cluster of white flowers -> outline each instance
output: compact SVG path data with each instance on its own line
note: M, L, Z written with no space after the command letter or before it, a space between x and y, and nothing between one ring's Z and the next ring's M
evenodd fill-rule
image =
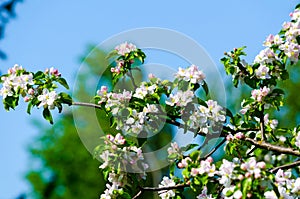
M192 168L191 171L191 175L194 176L206 174L210 177L213 177L216 173L216 169L214 164L212 164L213 160L211 157L207 158L206 160L202 160L200 163L199 167L197 168Z
M159 185L160 189L162 187L168 187L175 186L176 184L172 178L170 179L169 177L165 176L164 175L163 179ZM165 199L170 199L174 197L175 197L175 191L173 190L163 190L158 192L160 197L160 198Z
M222 177L219 180L220 184L224 185L224 187L230 187L232 179L234 179L235 176L233 172L235 167L236 167L236 164L225 159L223 159L222 164L219 169L218 174Z
M97 95L101 98L100 99L98 102L98 104L102 104L102 103L106 102L105 108L111 111L113 115L117 115L121 108L126 108L132 96L132 92L124 90L122 93L118 93L108 92L108 88L106 86L102 86L100 90L97 91Z
M134 44L126 42L124 43L123 43L115 47L115 49L119 55L123 55L124 57L124 55L137 50L137 48Z
M146 176L145 170L148 168L148 164L144 162L144 158L143 154L142 149L135 146L126 146L124 145L126 141L123 136L119 133L115 136L109 135L107 135L105 139L105 143L109 149L106 150L101 153L99 157L101 158L103 162L100 166L99 168L104 169L108 167L120 165L120 162L125 172L125 169L129 169L132 171L141 173L141 176L144 177ZM137 162L141 160L141 166L142 164L143 168L139 168Z
M193 112L189 118L189 127L193 129L197 129L200 128L202 132L206 133L208 132L208 128L212 126L216 126L226 120L226 118L224 110L217 102L212 100L208 100L207 102L206 100L207 107L202 105L197 106L195 111Z
M294 179L290 178L292 177L292 175L291 171L284 171L280 169L279 169L276 174L275 177L275 185L278 187L278 191L280 195L280 198L291 199L298 198L298 197L300 193L300 178ZM272 190L273 191L268 191L264 193L264 196L269 199L278 199L278 198L275 192Z
M268 47L260 51L260 53L255 57L254 62L254 63L258 63L262 65L266 64L270 64L279 59L276 54L271 48Z
M110 172L109 175L108 179L108 183L106 185L107 189L105 190L103 194L101 194L100 199L112 199L116 198L116 196L115 192L119 192L123 190L121 187L124 186L126 180L126 173L123 173L121 172L117 174L113 172Z
M176 78L184 80L193 84L199 83L197 84L202 84L204 79L205 79L205 75L201 70L200 71L196 65L192 65L186 69L180 68L179 66L179 69L177 73L175 75Z
M170 156L172 156L177 157L181 152L181 151L177 143L176 142L172 142L170 147L167 149L169 157Z
M252 176L257 179L257 178L261 178L261 169L265 169L266 167L266 166L265 162L257 162L255 158L253 157L251 158L249 158L247 162L241 164L241 166L240 166L242 170L246 171L245 176L247 178L251 177Z
M194 96L194 92L190 90L184 91L179 90L176 94L170 94L170 99L166 101L166 104L170 106L186 107L188 103L192 102Z
M124 61L122 60L117 60L116 63L116 67L112 68L111 67L111 72L114 73L118 74L123 70L124 66Z
M264 117L264 123L266 126L270 126L271 129L275 130L278 124L278 120L274 119L270 120L269 118L269 114L266 114Z
M149 86L146 82L142 82L140 86L136 89L134 95L133 93L133 97L134 97L138 98L143 99L145 98L147 94L154 94L158 86L155 84Z
M48 107L49 109L53 109L55 108L55 104L54 104L56 99L58 99L58 95L57 95L56 91L51 91L51 93L48 89L44 88L46 89L43 89L43 93L40 95L39 95L37 99L41 102L40 103L38 107L40 108L41 107L47 108Z
M158 121L159 119L157 115L155 114L159 112L157 105L153 104L148 104L144 107L142 112L137 112L136 110L132 109L131 108L131 113L129 117L124 121L118 121L117 125L117 129L124 130L128 133L132 133L136 135L137 135L144 130L149 131L156 131L155 126L154 126L150 124L154 121Z
M295 144L300 150L300 131L297 132L295 127L294 132L295 136L296 135L295 137L296 141L295 139Z
M202 191L200 195L197 196L197 199L214 199L214 197L212 197L211 193L209 196L207 193L207 187L205 186Z
M1 79L3 82L2 88L0 90L0 96L4 97L2 98L4 99L9 96L12 96L21 89L25 94L26 95L28 91L28 86L34 84L33 80L33 76L31 73L27 74L23 74L27 72L20 66L16 64L14 67L9 69L8 72L8 76L3 76Z
M252 98L258 102L262 102L265 96L267 96L270 92L270 88L269 88L265 86L264 87L259 89L255 89L251 91Z

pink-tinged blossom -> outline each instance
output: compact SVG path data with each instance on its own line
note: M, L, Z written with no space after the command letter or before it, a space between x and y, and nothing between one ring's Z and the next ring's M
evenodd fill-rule
M261 50L259 54L255 57L254 63L264 64L271 63L276 60L278 60L278 58L272 49L268 47L268 48Z
M203 187L203 189L200 195L197 196L197 199L214 199L214 196L213 198L211 194L208 195L207 192L207 187L205 187L207 186Z
M160 198L165 199L170 199L174 197L175 197L175 193L174 190L163 190L158 192ZM162 187L167 187L174 186L177 184L173 181L174 180L169 178L165 176L164 175L163 179L159 185L160 189Z
M23 70L23 67L17 64L15 64L12 68L8 69L7 73L10 75L18 73L16 72L19 71Z
M41 102L40 103L38 107L40 108L41 107L48 107L50 109L54 109L55 107L54 103L55 101L58 97L58 96L56 92L57 91L51 91L51 93L48 89L44 88L46 89L43 89L43 91L42 95L39 95L37 99Z
M291 13L290 14L291 20L295 20L296 22L299 18L300 20L300 10L298 9L297 9Z
M300 131L296 132L296 128L295 127L294 131L296 135L295 141L295 145L299 148L300 148Z
M192 163L192 160L188 157L187 157L183 159L182 158L181 162L178 163L178 168L182 168L180 169L185 168L186 168L191 161Z
M265 198L268 199L278 199L278 198L275 192L272 190L273 191L268 191L264 193Z
M258 69L255 70L255 74L258 79L270 79L271 77L269 74L269 68L265 65L260 65Z
M3 86L0 90L0 96L4 97L3 98L3 101L6 97L10 96L13 96L14 92L13 92L11 87L4 85Z
M201 70L200 71L196 65L192 65L186 69L180 68L179 66L179 69L177 73L175 75L176 78L184 80L193 84L199 83L197 84L202 84L204 79L205 79L205 75Z
M300 194L300 178L297 178L293 184L293 186L291 187L293 187L291 191L293 193Z
M223 159L223 162L219 169L219 172L218 172L221 177L219 180L220 184L224 185L225 187L229 187L231 185L231 181L233 177L233 171L235 167L235 164L232 162L227 161L229 160Z
M274 119L273 120L269 120L269 114L266 114L264 117L264 124L268 126L270 126L271 129L275 130L278 124L278 120Z
M50 75L56 76L57 77L61 76L61 75L58 70L59 69L56 69L53 67L52 66L49 70Z
M278 183L278 184L283 186L292 184L291 179L290 179L292 174L291 173L290 171L284 171L281 169L279 169L276 174L275 177L275 182Z
M257 101L257 102L261 102L262 101L264 97L268 95L270 91L270 88L267 88L265 85L263 88L257 89L252 90L251 94L253 99Z
M125 56L124 55L137 50L137 48L134 44L125 42L126 43L123 43L115 47L115 49L119 55Z
M109 167L109 162L111 154L110 153L108 150L104 151L100 156L100 158L104 161L100 167L99 168L103 169L107 167L108 165Z
M170 94L170 99L166 101L166 104L170 106L176 106L183 107L187 106L188 103L192 102L194 95L193 91L189 90L187 91L183 91L179 90L176 94Z
M167 149L169 156L175 154L177 155L180 154L180 149L177 143L176 142L172 142L170 147Z
M256 178L256 179L261 177L261 169L264 169L266 165L265 164L264 162L256 162L255 158L253 156L252 158L248 158L250 159L246 162L241 164L241 166L240 166L242 170L247 171L247 176L245 177L248 177L252 175Z

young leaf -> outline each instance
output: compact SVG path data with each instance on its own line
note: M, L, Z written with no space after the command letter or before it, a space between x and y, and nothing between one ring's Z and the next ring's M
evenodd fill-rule
M67 89L69 89L69 86L66 80L65 79L60 77L60 79L59 77L56 81L59 83Z
M46 120L50 122L50 124L53 124L53 120L50 110L48 108L44 108L43 112L43 116Z

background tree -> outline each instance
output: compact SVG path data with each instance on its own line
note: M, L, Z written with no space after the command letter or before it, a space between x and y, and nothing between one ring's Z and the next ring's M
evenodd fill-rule
M3 39L5 31L6 24L8 23L10 19L15 17L15 7L18 2L23 1L21 0L11 0L9 1L5 1L1 3L0 4L0 40ZM5 59L6 58L6 54L0 49L0 57L1 59Z

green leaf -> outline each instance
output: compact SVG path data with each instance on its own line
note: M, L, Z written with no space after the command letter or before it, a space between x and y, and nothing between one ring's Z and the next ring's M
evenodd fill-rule
M31 110L33 106L32 102L30 100L28 103L27 109L27 113L30 114L31 114Z
M72 105L73 100L72 100L71 96L66 93L63 93L63 92L59 94L60 97L60 101L65 104L68 104L69 106Z
M196 144L188 144L187 146L183 147L181 147L181 150L184 151L188 151L200 145Z
M209 93L209 91L207 83L204 81L203 82L202 86L207 96Z
M190 155L190 158L194 161L195 161L199 158L200 154L200 151L196 150L197 151L193 151Z
M67 89L69 89L69 86L66 80L65 79L60 77L60 79L59 77L56 81L59 83Z
M44 108L43 112L43 116L46 120L50 122L50 124L53 124L53 120L50 110L48 108Z
M40 79L45 78L45 73L41 71L39 71L33 75L33 79Z

